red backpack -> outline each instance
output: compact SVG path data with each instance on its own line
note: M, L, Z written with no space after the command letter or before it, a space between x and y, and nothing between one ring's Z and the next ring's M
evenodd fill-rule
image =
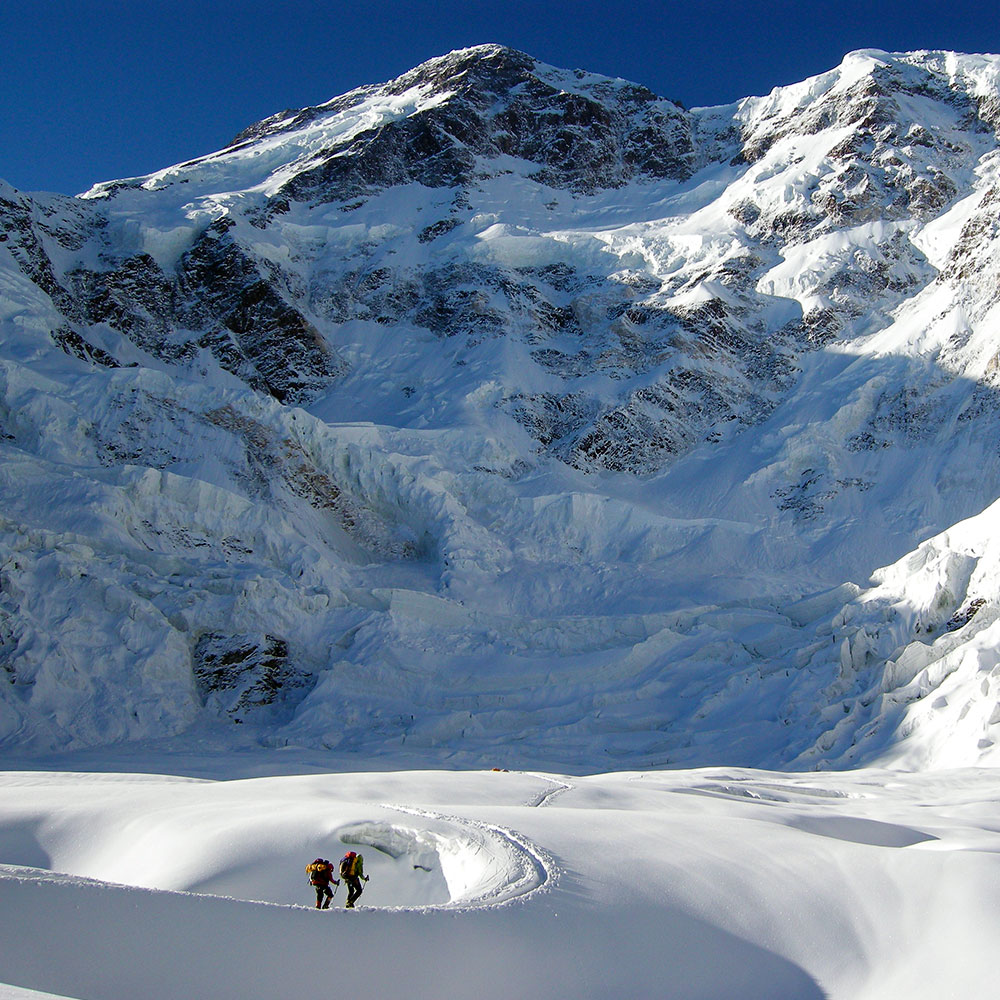
M353 876L355 867L355 860L357 856L355 852L349 851L340 862L340 873L341 877L346 878Z

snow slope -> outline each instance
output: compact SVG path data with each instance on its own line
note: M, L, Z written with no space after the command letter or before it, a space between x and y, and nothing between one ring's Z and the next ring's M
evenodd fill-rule
M971 770L920 776L869 770L851 774L791 775L728 768L570 777L512 772L389 772L219 780L113 773L7 772L0 781L1 978L18 987L98 1000L143 996L321 997L332 989L388 997L629 997L873 1000L981 996L992 975L990 944L997 934L997 784L993 771ZM303 868L314 855L333 856L360 843L371 878L357 911L315 912ZM432 867L434 854L463 873L438 899ZM422 880L427 894L406 892ZM525 861L537 877L524 883Z

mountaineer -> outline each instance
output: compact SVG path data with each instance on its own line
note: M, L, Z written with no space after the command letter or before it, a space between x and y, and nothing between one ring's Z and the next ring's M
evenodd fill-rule
M363 870L363 856L350 850L341 861L339 871L342 878L348 886L348 897L346 903L346 908L354 908L356 899L363 893L362 880L367 883L368 879Z
M309 877L309 882L316 890L316 908L329 908L333 893L330 888L331 881L339 887L340 881L333 877L334 871L331 862L325 859L317 858L306 867L306 872Z

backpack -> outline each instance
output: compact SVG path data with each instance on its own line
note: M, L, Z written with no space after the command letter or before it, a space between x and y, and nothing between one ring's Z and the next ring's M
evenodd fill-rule
M355 852L348 852L340 862L340 871L341 877L346 878L352 877L355 872L355 860L357 856Z
M306 871L310 878L310 883L314 885L325 885L329 880L332 875L332 867L329 862L322 859L317 859L306 867Z

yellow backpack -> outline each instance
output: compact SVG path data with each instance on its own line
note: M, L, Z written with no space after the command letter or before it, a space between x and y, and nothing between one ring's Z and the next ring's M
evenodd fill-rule
M310 878L310 883L314 885L319 884L325 884L332 875L332 867L328 862L321 859L318 859L306 867L306 872Z

